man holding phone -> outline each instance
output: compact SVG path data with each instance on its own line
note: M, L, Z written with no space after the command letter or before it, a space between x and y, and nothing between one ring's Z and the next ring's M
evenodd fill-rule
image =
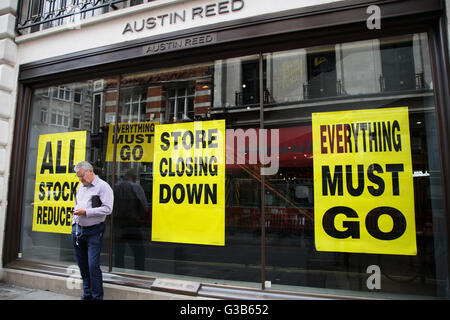
M94 173L92 165L86 161L82 161L75 165L74 170L81 183L77 189L75 200L75 205L72 217L72 240L77 261L83 282L83 300L103 300L103 290L102 273L100 267L100 256L102 239L105 228L105 220L107 215L111 214L113 208L114 196L111 187Z

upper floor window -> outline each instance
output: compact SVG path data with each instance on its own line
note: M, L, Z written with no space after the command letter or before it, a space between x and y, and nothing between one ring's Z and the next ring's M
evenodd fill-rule
M59 86L53 89L53 97L62 100L67 101L71 101L72 99L72 89L63 86Z
M194 120L194 107L195 89L195 85L185 85L178 87L173 87L168 89L167 99L168 113L168 121Z
M72 119L72 128L75 129L81 129L81 116L79 115L74 115Z
M40 117L40 121L43 123L47 123L47 119L48 111L46 108L42 108L41 110Z
M336 56L334 48L327 50L312 50L307 53L307 69L308 83L304 86L305 90L305 98L316 98L332 96L336 96L338 92L337 87L336 60Z
M413 41L412 36L401 42L387 40L382 42L380 46L382 69L383 74L381 81L381 87L383 91L389 91L412 90L416 89L416 77L413 47ZM421 88L419 85L417 89Z
M70 115L68 112L65 112L57 110L53 110L51 114L51 125L66 127L70 126L69 125L69 121Z
M74 102L80 104L82 103L82 91L80 90L75 89L74 92Z
M146 99L145 94L136 94L134 93L125 98L122 108L122 115L121 122L141 122L146 120Z

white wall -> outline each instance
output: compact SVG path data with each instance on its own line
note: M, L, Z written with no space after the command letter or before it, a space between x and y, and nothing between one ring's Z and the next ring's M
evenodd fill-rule
M338 2L343 0L285 0L279 1L267 0L228 0L228 13L219 14L217 6L211 7L210 16L205 17L206 5L217 4L217 1L205 0L159 0L154 2L146 3L140 5L119 10L61 26L55 27L38 32L17 37L16 41L19 46L18 63L21 64L75 52L163 34L227 21L253 17L260 15L333 2ZM149 29L145 28L138 32L124 32L128 23L134 27L135 21L138 28L142 25L142 21L151 18L155 18L156 27ZM180 14L185 10L186 12L185 22L178 19L176 23L170 23L170 13L173 17L175 12ZM232 1L240 1L244 3L243 9L232 11L231 5ZM193 18L193 8L203 7L203 17L201 18L197 15ZM157 18L167 14L166 18ZM241 6L237 2L236 7Z
M6 214L8 186L10 159L12 143L15 111L15 101L17 80L17 69L16 65L17 53L17 47L14 41L15 34L14 30L16 9L18 0L1 0L0 3L0 258L2 255ZM0 268L2 263L0 260Z

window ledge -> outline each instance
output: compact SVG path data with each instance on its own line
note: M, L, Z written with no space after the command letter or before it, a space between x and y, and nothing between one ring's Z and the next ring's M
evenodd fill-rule
M296 292L288 292L241 287L206 283L202 283L198 291L196 297L201 298L248 300L342 300L358 300L362 299L367 300L367 298L316 293ZM67 272L67 266L47 264L45 263L21 259L8 264L6 268L68 278L73 274ZM147 276L129 274L112 272L103 272L103 279L104 283L118 285L133 288L146 289L151 290L151 287L156 278Z

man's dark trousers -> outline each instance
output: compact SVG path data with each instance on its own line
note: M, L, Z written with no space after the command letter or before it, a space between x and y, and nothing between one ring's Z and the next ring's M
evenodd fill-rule
M103 300L103 291L102 272L100 268L100 256L102 240L105 227L104 222L97 225L89 227L83 227L75 225L72 226L72 241L75 252L77 262L83 282L83 300Z

